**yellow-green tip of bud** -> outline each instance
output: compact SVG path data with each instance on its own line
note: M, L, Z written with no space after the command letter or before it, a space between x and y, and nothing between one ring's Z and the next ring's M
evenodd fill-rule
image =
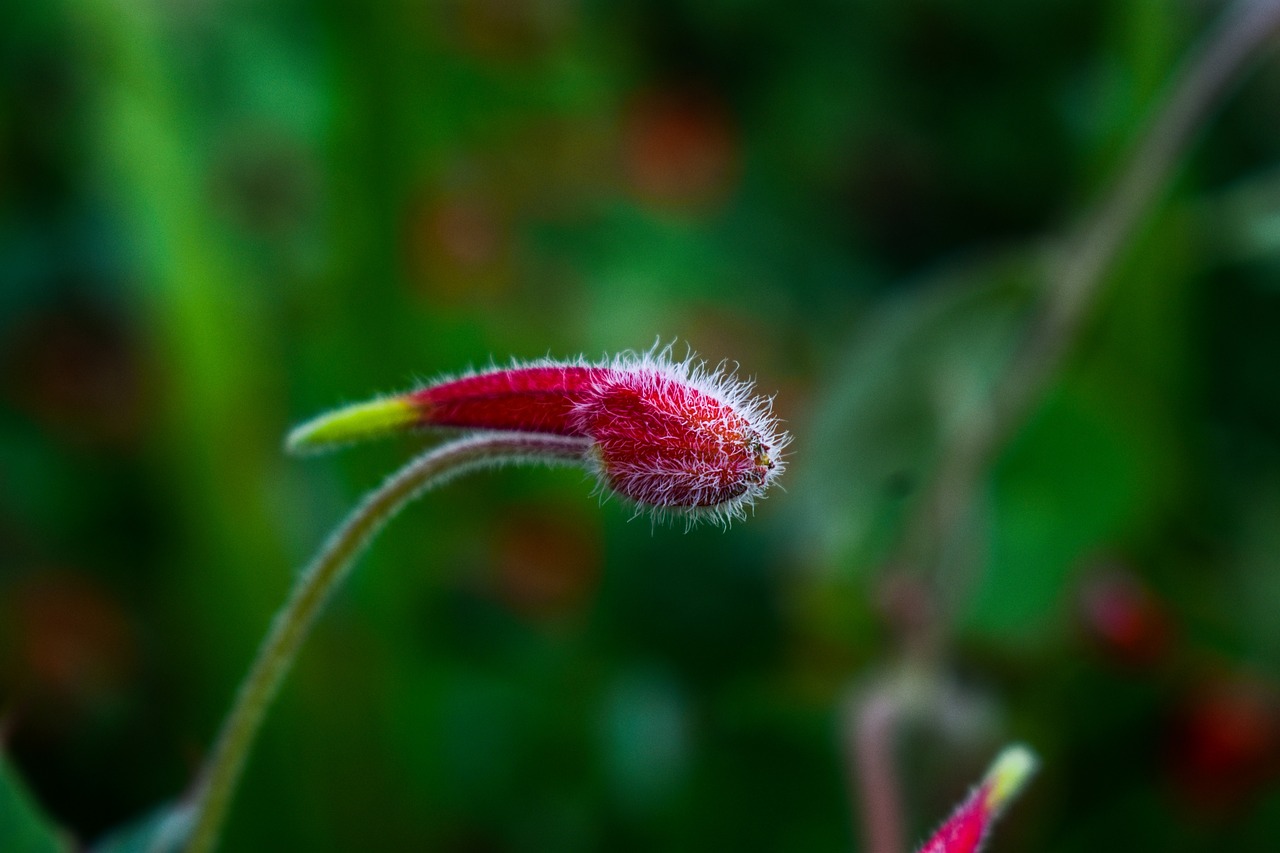
M1038 766L1038 760L1033 752L1025 746L1020 744L1010 746L1002 751L987 774L987 803L989 810L998 810L1020 791L1036 770Z
M321 415L302 424L291 431L286 440L286 450L296 455L323 451L362 440L381 436L406 429L419 422L420 414L417 405L402 397L390 397L344 407Z

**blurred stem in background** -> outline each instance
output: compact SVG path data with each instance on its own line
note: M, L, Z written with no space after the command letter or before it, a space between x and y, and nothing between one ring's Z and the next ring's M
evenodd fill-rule
M899 678L887 677L846 707L846 747L857 813L871 853L904 851L905 822L894 758L896 740L903 721L919 714L918 691L901 689L901 680L916 681L922 667L938 678L949 632L948 593L972 579L955 577L956 558L973 532L967 529L980 484L1004 445L1034 409L1072 351L1113 266L1170 181L1189 146L1231 87L1280 33L1280 0L1239 0L1173 76L1167 94L1112 187L1078 229L1061 239L1048 254L1045 295L988 403L946 436L935 476L904 529L902 544L891 562L891 571L925 571L937 601L924 607L933 618L904 620Z
M1071 352L1115 262L1172 177L1189 144L1232 85L1280 32L1280 0L1241 0L1227 11L1217 29L1188 57L1173 78L1166 97L1111 189L1075 232L1067 235L1049 252L1042 305L1027 324L1025 334L986 406L945 437L936 475L905 528L903 542L892 564L934 570L937 587L949 587L952 549L963 535L978 485L1013 432L1026 420Z
M886 685L865 695L855 696L846 711L846 729L843 746L849 755L850 785L856 794L853 812L865 838L867 853L901 853L905 848L906 828L900 796L900 787L895 748L902 710L900 697Z

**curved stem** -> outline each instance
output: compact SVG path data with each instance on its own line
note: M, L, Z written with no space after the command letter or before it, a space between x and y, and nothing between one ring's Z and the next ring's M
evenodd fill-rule
M467 471L516 462L581 463L590 445L586 439L535 435L495 433L460 439L420 455L391 476L348 516L297 580L290 597L275 618L220 733L219 738L193 792L193 825L186 853L206 853L213 850L234 789L267 710L321 609L380 527L419 494Z

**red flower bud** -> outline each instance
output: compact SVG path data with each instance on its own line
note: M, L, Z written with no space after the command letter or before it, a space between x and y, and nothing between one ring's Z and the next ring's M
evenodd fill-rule
M1236 676L1202 685L1181 703L1167 744L1169 763L1176 789L1184 801L1205 816L1224 815L1250 801L1260 792L1280 778L1280 700L1272 683L1244 676Z
M584 439L584 463L597 474L602 490L619 494L641 507L726 522L745 513L783 470L780 452L791 440L770 413L770 399L751 396L752 386L719 369L710 372L700 363L671 361L668 349L637 356L628 353L604 364L541 362L493 370L436 383L410 393L349 407L317 418L292 432L289 448L299 451L322 448L384 433L430 427L551 434Z
M975 853L980 849L993 823L1009 800L1021 789L1036 767L1036 758L1026 747L1015 746L1004 749L981 783L961 804L929 841L920 849L919 853Z
M1113 662L1136 669L1149 667L1164 660L1173 646L1175 633L1173 621L1163 603L1138 577L1124 570L1116 569L1092 577L1084 584L1081 595L1081 614L1089 639Z

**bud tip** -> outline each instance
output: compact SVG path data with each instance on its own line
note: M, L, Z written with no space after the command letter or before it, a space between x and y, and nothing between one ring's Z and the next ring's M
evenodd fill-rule
M382 436L414 425L419 419L419 412L415 405L403 397L389 397L347 406L318 416L298 426L289 433L284 446L290 454L303 454L322 451L361 440Z
M987 776L989 784L988 803L990 809L998 809L1017 794L1037 769L1038 761L1033 752L1023 744L1008 746L997 758Z

